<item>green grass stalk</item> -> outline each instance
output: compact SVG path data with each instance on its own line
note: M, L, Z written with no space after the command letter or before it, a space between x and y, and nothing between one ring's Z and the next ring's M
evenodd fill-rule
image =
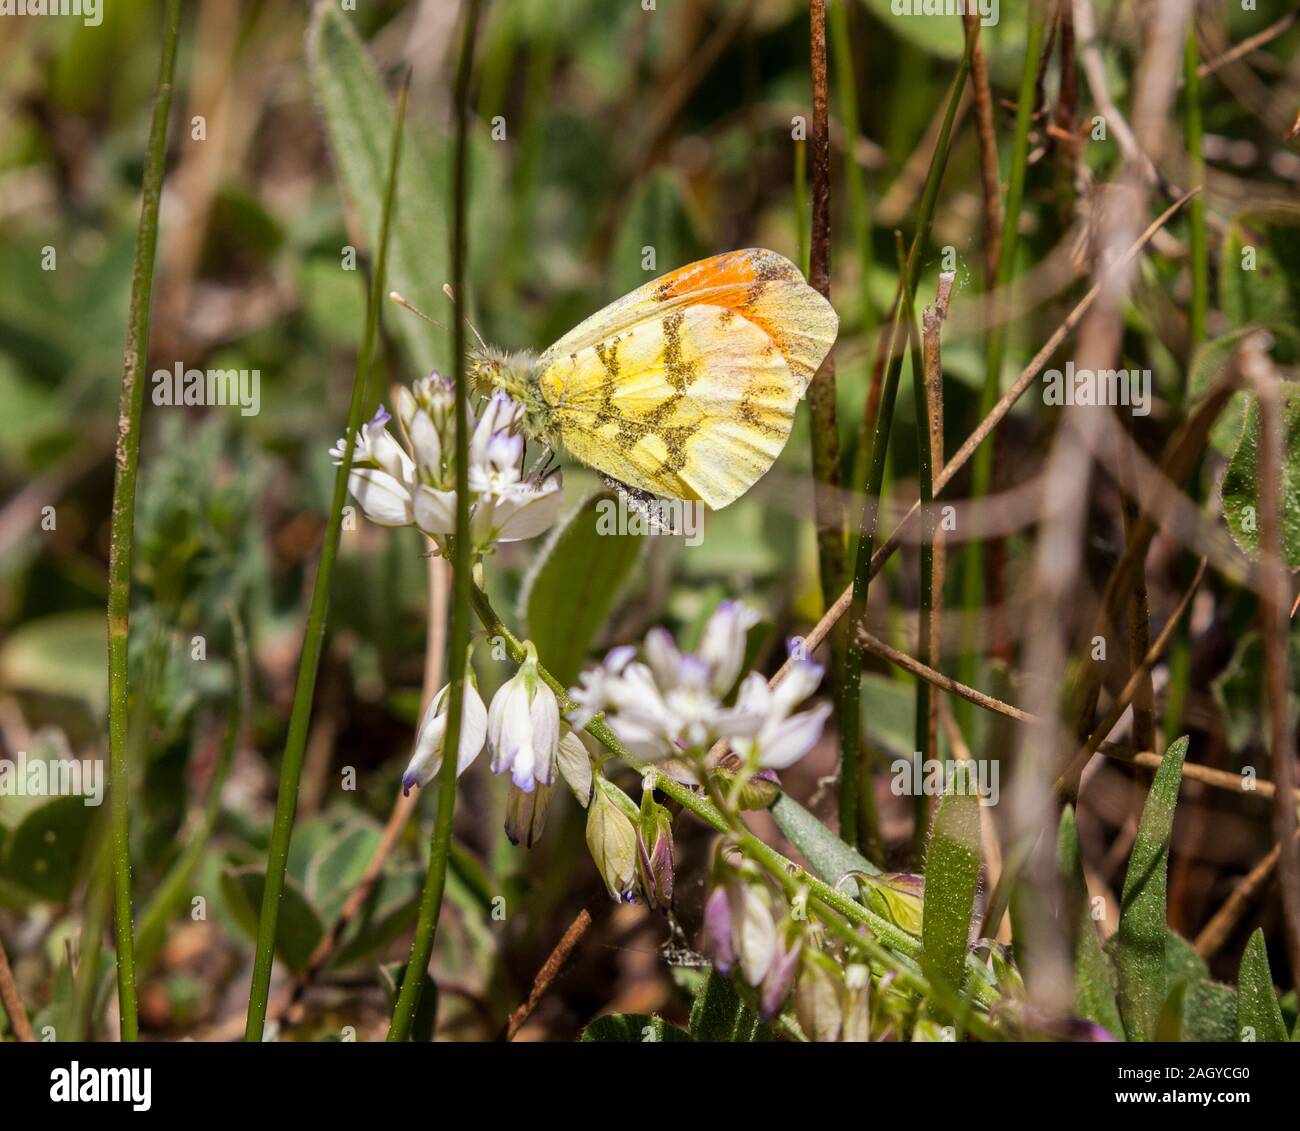
M448 721L438 787L436 816L426 877L423 887L413 942L387 1037L389 1042L407 1041L416 1015L433 946L445 888L456 793L458 754L462 723L471 613L468 453L466 347L464 318L457 316L452 322L456 411L455 415L456 533L452 548L453 582L449 632L449 673ZM466 7L456 80L456 127L453 173L452 240L452 293L465 302L465 281L469 108L469 86L480 6L479 0L470 0Z
M180 0L168 0L164 13L162 50L152 109L142 188L142 203L133 270L117 434L109 568L108 631L110 829L113 882L113 909L121 1040L134 1042L139 1037L131 898L129 823L130 800L128 650L134 515L152 290L166 152L166 139L179 32Z
M355 371L343 457L336 474L321 555L316 574L296 682L272 828L263 898L260 914L244 1040L259 1043L263 1036L279 911L319 664L323 647L331 583L340 540L341 518L361 419L365 385L374 352L382 300L409 76L400 91L393 127L386 192L364 332Z

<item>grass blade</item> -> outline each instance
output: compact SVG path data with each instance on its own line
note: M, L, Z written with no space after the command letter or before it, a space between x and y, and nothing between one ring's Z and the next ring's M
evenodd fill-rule
M382 218L362 343L359 351L350 404L344 454L336 475L321 554L313 587L281 771L260 914L245 1037L246 1041L262 1041L280 904L318 668L323 645L330 590L341 532L341 519L358 431L361 423L363 393L377 335L385 279L388 245L395 200L407 87L403 84L391 130L391 145Z
M963 984L974 903L979 881L980 863L980 802L966 764L957 764L955 774L938 803L926 858L924 913L922 929L923 969L930 981L959 991Z
M1239 1040L1282 1042L1287 1040L1285 1025L1272 979L1263 932L1258 927L1250 937L1242 957L1238 972L1237 1027Z
M1057 851L1058 870L1062 880L1063 907L1077 916L1077 934L1074 952L1075 1010L1078 1015L1101 1026L1117 1037L1123 1037L1124 1030L1117 1003L1114 970L1104 952L1089 909L1073 807L1067 805L1063 810L1058 830Z
M113 864L114 920L121 1040L134 1042L138 1035L130 877L128 727L128 647L134 514L152 289L166 151L166 138L180 21L180 0L168 0L164 15L162 52L154 97L142 188L142 204L133 271L117 435L109 569L108 630L110 826Z
M456 794L458 758L463 710L471 613L471 580L468 466L469 425L467 415L469 393L466 366L465 318L457 317L452 320L452 345L455 385L456 516L454 545L452 549L453 585L449 631L449 680L448 719L444 748L448 753L440 769L434 832L413 943L387 1038L388 1042L406 1041L416 1015L432 950L446 882ZM469 87L480 7L479 0L469 0L463 15L464 26L456 77L456 129L454 154L451 250L453 294L467 299L465 285Z
M1128 1040L1151 1040L1167 994L1165 958L1166 938L1166 887L1169 844L1188 738L1184 735L1167 749L1151 786L1142 813L1123 888L1119 926L1115 946L1119 1008Z

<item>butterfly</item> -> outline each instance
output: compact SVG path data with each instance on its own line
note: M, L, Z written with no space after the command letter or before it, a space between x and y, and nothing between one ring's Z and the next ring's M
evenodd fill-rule
M486 347L472 358L472 373L481 389L501 388L524 406L524 430L555 451L558 447L634 493L703 502L716 511L738 499L773 465L788 439L797 405L837 336L838 317L828 300L807 284L796 265L766 248L723 253L679 268L636 289L585 320L537 356L501 353Z

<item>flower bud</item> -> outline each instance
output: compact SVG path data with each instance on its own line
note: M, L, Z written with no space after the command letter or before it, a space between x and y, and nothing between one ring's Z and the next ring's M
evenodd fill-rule
M653 790L643 790L642 805L637 830L637 867L640 886L648 906L653 910L668 910L672 907L674 874L673 866L672 816L666 808L653 801Z
M856 875L866 889L866 901L869 908L909 933L920 936L922 932L924 885L924 876L907 873L887 873L876 876Z
M743 811L765 810L771 807L781 794L779 780L772 770L761 770L747 775L737 797L738 808ZM710 775L718 784L724 796L729 796L738 776L733 766L720 764Z
M415 786L422 787L434 778L442 764L448 721L450 684L440 690L428 707L417 734L414 752L402 779L404 796ZM470 675L465 684L456 774L460 777L483 749L487 730L487 711Z
M637 832L635 823L639 816L637 808L624 792L604 778L596 778L594 795L588 808L586 839L590 853L612 899L617 902L631 902L636 879L637 857Z
M841 1041L845 1043L859 1043L869 1041L871 1028L870 997L870 969L861 963L852 963L846 969L844 975L844 1008Z
M715 970L724 975L729 973L735 963L731 909L731 904L726 887L720 883L712 889L705 905L703 919L703 931L700 946L701 953L712 961Z
M798 924L788 917L778 929L773 957L760 988L759 997L759 1014L762 1021L769 1021L780 1013L794 981L802 948L802 935Z
M550 785L554 782L559 736L559 709L555 694L540 677L536 650L531 642L525 642L526 655L515 676L502 685L493 697L488 713L487 742L491 757L491 772L498 774L509 772L515 785L529 793L539 784Z
M810 1041L827 1043L838 1041L843 1023L843 985L839 968L830 958L818 951L804 948L795 991L795 1006L796 1016L805 1035Z
M505 823L506 835L513 845L531 848L543 831L547 809L553 787L539 783L533 791L527 792L511 783L507 799Z

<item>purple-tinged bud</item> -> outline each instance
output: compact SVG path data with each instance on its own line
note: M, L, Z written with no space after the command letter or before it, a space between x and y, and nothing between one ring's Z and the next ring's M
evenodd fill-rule
M539 782L531 792L527 792L512 783L509 789L506 808L505 825L506 835L513 845L531 848L534 842L541 836L553 787Z
M736 962L733 944L731 907L726 887L720 884L713 888L705 904L703 920L703 932L701 942L701 952L712 961L715 969L722 974L728 974Z
M672 816L667 809L652 800L652 790L643 790L641 815L637 831L637 856L638 877L647 905L653 910L668 910L672 907L674 877L673 864Z
M779 1014L791 989L798 967L802 944L802 937L796 924L788 919L778 930L776 948L770 965L759 990L759 1014L762 1021L769 1021Z

